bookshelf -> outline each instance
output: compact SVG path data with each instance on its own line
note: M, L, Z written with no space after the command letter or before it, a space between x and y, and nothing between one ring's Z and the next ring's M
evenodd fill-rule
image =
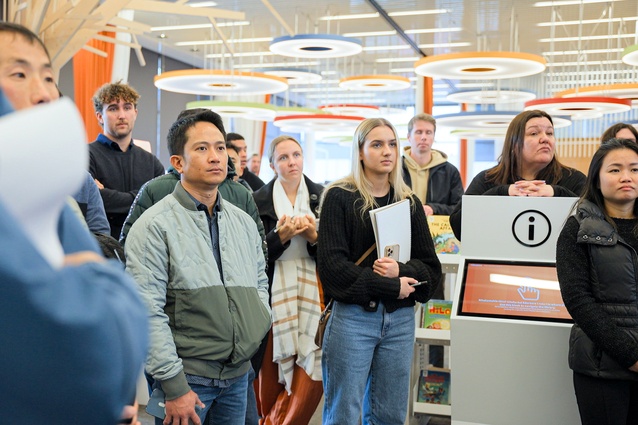
M449 346L451 341L450 334L450 330L438 330L421 328L421 314L423 305L420 305L415 311L415 320L416 324L415 335L415 355L413 361L413 375L417 377L416 381L411 386L411 392L410 397L411 403L410 416L417 414L423 414L441 416L451 416L451 405L443 405L428 403L417 402L418 377L421 366L417 353L418 351L417 346L422 344ZM456 275L459 263L459 255L453 254L437 254L441 263L443 273ZM451 299L451 295L454 291L455 276L446 277L445 296L446 299Z

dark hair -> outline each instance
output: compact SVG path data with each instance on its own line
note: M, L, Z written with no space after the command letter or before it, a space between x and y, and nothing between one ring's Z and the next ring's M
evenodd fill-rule
M547 118L553 126L553 121L550 115L543 111L539 110L531 110L519 113L510 123L506 133L502 152L497 165L486 172L486 177L487 181L500 185L511 184L520 179L519 173L521 164L521 160L524 143L526 123L531 119L536 118ZM572 173L572 169L561 164L554 154L554 156L549 164L538 173L535 179L544 180L549 184L554 184L561 178L563 170L567 169Z
M168 131L167 140L168 149L170 155L183 155L187 139L186 135L187 131L199 122L208 122L214 125L222 134L225 140L226 135L224 130L222 118L216 113L208 109L201 108L188 113L184 111L178 115L178 120L173 123Z
M620 122L613 125L606 129L603 133L601 137L601 143L605 143L608 140L616 138L616 134L621 130L626 128L626 129L630 130L638 142L638 131L633 125L625 123Z
M8 33L22 36L24 39L32 44L37 44L41 46L45 52L49 61L52 60L48 51L45 45L39 37L39 36L29 29L19 24L1 21L0 22L0 33Z
M630 149L638 155L638 144L628 139L621 139L613 138L603 142L593 156L589 168L585 184L584 190L579 202L587 200L595 204L602 212L609 223L616 228L614 221L607 214L604 207L604 198L600 186L600 173L602 166L604 160L609 153L615 150L622 149ZM638 202L634 202L634 214L638 215ZM638 226L634 230L634 234L637 234Z
M232 144L233 141L238 140L245 140L245 138L241 135L237 133L231 132L227 134L226 137L227 144Z

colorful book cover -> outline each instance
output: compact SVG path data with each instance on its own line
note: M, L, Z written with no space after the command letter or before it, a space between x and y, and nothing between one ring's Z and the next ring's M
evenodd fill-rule
M449 216L441 215L428 216L428 223L435 249L437 254L458 254L460 249L460 243L454 235L449 222Z
M436 300L432 299L423 305L423 320L422 327L428 329L433 329L450 330L450 319L452 308L452 301L448 300Z
M426 370L422 370L419 380L417 399L418 402L446 405L451 405L450 390L451 378L450 373L450 369L444 368L440 368L429 366Z

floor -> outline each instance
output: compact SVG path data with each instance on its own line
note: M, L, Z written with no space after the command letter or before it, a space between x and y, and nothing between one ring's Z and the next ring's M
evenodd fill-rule
M414 417L409 421L409 425L450 425L451 421L449 417L436 417L428 418L427 416L419 415L419 417ZM144 411L144 406L140 406L139 415L139 419L142 425L154 425L153 418ZM312 418L308 425L321 425L321 413L323 405L323 401L319 406L315 414Z

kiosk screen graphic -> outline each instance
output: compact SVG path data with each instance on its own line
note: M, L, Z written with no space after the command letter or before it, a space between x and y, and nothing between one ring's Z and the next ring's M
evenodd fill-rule
M555 264L515 261L509 262L465 259L464 272L461 290L458 314L468 316L560 322L572 323L572 319L565 307L560 293Z

